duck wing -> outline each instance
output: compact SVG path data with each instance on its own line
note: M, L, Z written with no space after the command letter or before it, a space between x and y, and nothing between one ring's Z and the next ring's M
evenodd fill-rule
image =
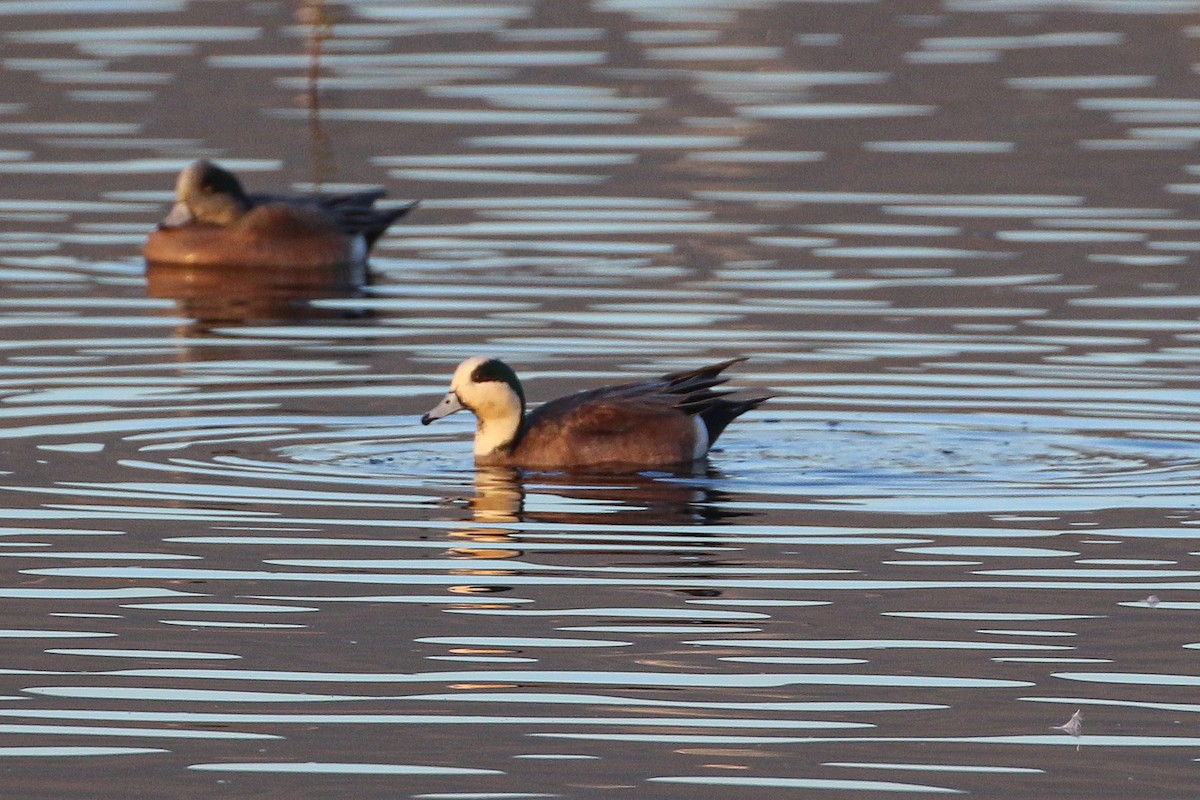
M704 423L709 447L733 419L769 399L765 396L736 399L728 398L732 391L715 389L728 380L720 376L723 370L746 359L738 358L691 370L667 374L655 379L627 383L581 392L551 401L535 409L527 416L518 447L530 451L558 451L568 447L588 454L606 449L638 455L623 460L667 464L669 454L675 462L695 458L696 428L692 417L699 417Z
M344 234L351 237L362 235L369 249L390 225L416 207L418 200L392 209L375 208L373 204L387 194L382 188L363 192L318 194L309 196L291 196L264 194L249 195L249 200L252 208L277 204L313 210L324 215Z
M282 204L303 207L315 207L330 211L349 208L371 208L376 201L387 195L384 189L376 189L361 192L339 193L325 193L306 195L293 195L262 193L247 194L251 207L270 204Z
M745 356L691 370L666 374L659 377L587 390L551 401L545 405L569 402L579 404L602 399L638 397L684 398L713 388L726 382L728 378L721 377L720 373L732 365L746 360Z
M674 405L669 399L660 397L594 397L581 403L565 402L578 400L577 395L546 403L530 414L514 451L514 456L521 463L561 466L610 463L665 464L688 462L696 457L697 430L691 416Z

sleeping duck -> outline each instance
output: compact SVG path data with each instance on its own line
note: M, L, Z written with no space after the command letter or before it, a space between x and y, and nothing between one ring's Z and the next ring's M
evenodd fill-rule
M376 209L373 204L385 194L382 190L355 193L302 196L247 195L236 176L208 160L198 160L182 170L177 180L174 205L155 231L151 232L142 251L148 263L205 266L237 266L268 269L305 268L329 268L364 263L372 245L392 223L413 208L416 203L389 209Z

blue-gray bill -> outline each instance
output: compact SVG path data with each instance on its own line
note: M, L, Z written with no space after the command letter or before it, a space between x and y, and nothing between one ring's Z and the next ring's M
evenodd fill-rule
M421 421L422 425L427 425L438 419L442 418L465 408L459 399L456 393L450 391L437 405L428 412L422 416Z

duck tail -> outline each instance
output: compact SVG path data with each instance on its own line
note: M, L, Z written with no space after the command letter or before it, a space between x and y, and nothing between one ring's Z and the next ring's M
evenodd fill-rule
M722 372L733 365L746 361L748 357L739 357L687 371L667 374L660 378L663 393L677 397L676 407L692 415L700 417L706 427L710 447L733 419L771 399L770 394L745 398L730 398L735 390L715 388L727 382L728 378L722 376Z
M369 250L391 224L416 207L419 201L414 201L406 205L386 209L356 206L345 206L338 209L339 218L343 229L351 233L362 233Z
M730 399L720 396L714 396L697 412L707 429L710 447L730 423L739 416L757 407L773 397L772 395L764 395L741 399Z
M417 206L420 201L414 201L403 206L389 209L373 209L373 218L371 224L364 228L363 234L369 249L376 241L384 233L391 224L405 215Z

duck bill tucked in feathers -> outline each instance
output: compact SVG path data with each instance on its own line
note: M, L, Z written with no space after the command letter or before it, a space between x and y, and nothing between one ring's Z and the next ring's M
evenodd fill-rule
M165 217L161 220L158 226L159 230L182 227L194 222L196 218L186 203L182 202L176 202Z

